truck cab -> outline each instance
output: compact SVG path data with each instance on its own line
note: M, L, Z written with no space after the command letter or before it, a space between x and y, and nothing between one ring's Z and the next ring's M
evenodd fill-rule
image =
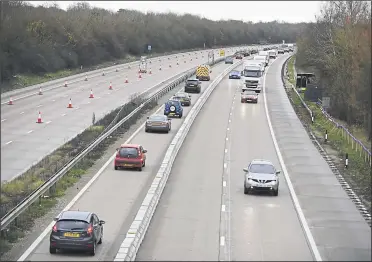
M257 93L261 93L262 88L264 68L261 64L255 63L251 63L249 64L244 64L243 69L241 73L242 85L242 92L243 92L247 90L255 91Z

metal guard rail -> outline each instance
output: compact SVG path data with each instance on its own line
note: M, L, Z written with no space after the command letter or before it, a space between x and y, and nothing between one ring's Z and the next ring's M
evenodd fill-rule
M120 126L131 118L137 113L146 105L152 102L157 100L184 81L188 78L195 74L195 67L194 69L189 70L181 76L147 98L147 100L140 105L106 132L101 135L97 138L79 154L68 162L68 163L52 176L17 205L1 218L1 231L2 231L21 214L30 206L37 200L50 188L57 182L72 168L98 145L115 131ZM227 57L223 57L217 59L209 65L213 65L222 61ZM146 96L146 93L142 95Z

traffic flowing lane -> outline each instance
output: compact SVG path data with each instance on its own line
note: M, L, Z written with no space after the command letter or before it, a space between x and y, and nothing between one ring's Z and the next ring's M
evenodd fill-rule
M133 94L140 93L173 76L208 61L207 52L197 52L183 58L161 59L161 63L157 59L148 67L152 69L152 74L141 74L142 78L138 78L138 68L132 68L126 73L119 72L81 82L46 92L42 95L31 96L14 102L12 106L2 104L1 117L3 121L1 127L1 149L2 153L1 160L1 180L10 180L24 172L30 167L38 162L44 157L71 139L91 125L94 113L96 120L128 101ZM39 110L41 113L43 124L36 124ZM72 108L67 108L71 97ZM92 89L94 98L89 98ZM111 82L113 90L108 90ZM128 75L129 83L124 82ZM161 64L163 70L158 70ZM21 158L18 152L23 152Z
M137 260L252 260L312 260L312 256L292 202L285 180L281 177L279 197L244 195L243 190L244 174L242 170L254 158L268 158L280 169L279 164L267 123L262 96L258 104L240 104L239 80L226 80L219 85L194 123L173 167L171 174L147 233L137 256Z
M113 260L120 245L124 238L151 183L159 168L159 166L170 143L189 111L191 107L184 107L184 116L180 119L172 119L172 131L168 134L145 133L143 126L138 133L128 142L140 144L148 151L147 155L146 166L142 172L134 171L114 170L112 160L108 165L84 194L73 205L69 210L85 210L97 213L101 220L105 220L103 245L98 246L96 256L92 257L86 254L74 253L58 253L53 255L49 254L49 234L51 227L46 229L46 237L41 235L37 241L40 241L34 250L30 249L25 252L32 252L25 260L34 261L96 261L103 260L108 261ZM213 80L216 76L224 71L228 65L221 64L214 67L211 76L211 82L202 82L202 92ZM194 104L200 94L192 94L192 103ZM118 141L118 145L126 141ZM163 109L158 112L162 115Z

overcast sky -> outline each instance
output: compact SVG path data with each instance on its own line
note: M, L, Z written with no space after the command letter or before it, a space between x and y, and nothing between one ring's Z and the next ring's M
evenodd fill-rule
M169 11L180 14L189 13L201 16L212 20L231 19L256 22L263 21L272 21L274 20L290 22L290 23L315 21L315 14L319 13L321 1L87 1L90 5L115 11L119 9L133 9L144 12L150 11L155 12L167 12ZM35 5L39 5L50 2L56 2L62 9L66 9L70 5L79 1L32 1L31 4Z

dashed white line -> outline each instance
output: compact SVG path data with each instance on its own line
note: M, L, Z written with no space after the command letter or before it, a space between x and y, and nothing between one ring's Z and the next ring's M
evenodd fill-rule
M52 100L52 102L55 102L57 100Z
M29 134L33 132L33 130L31 130L27 132Z
M225 162L224 164L224 168L226 169L227 168L227 164Z
M227 153L227 151L229 150L225 149L225 153Z
M20 113L21 115L25 113L23 112Z
M228 141L228 137L226 137L226 141Z
M1 122L7 121L6 120L6 119L2 119Z
M67 114L65 113L60 116L65 116Z
M8 145L14 141L9 141L5 144Z
M221 211L224 212L226 211L226 206L225 205L221 205Z
M229 129L231 128L227 128L227 131L231 130Z
M37 108L41 107L43 105L38 105Z
M223 181L223 187L226 187L226 181Z
M225 238L226 237L222 236L220 238L220 245L223 246L225 245Z
M80 107L76 107L75 110L81 109L80 108Z
M53 121L50 121L46 122L46 124L48 124L52 122Z
M95 99L100 99L102 97L98 97Z

